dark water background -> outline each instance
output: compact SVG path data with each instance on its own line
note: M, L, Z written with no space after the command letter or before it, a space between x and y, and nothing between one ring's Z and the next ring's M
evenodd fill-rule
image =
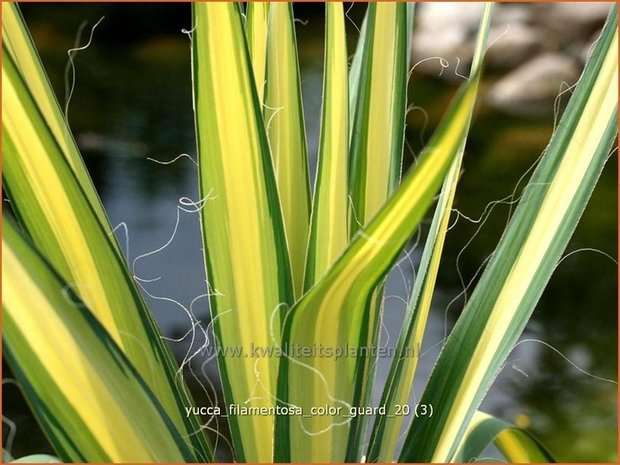
M129 229L129 260L166 244L175 226L178 200L183 195L197 200L197 171L188 159L164 166L148 161L147 156L167 161L184 152L196 157L191 97L189 40L180 31L191 27L190 8L185 4L93 4L23 4L23 11L60 101L65 101L64 69L79 26L85 19L88 23L80 44L86 43L92 24L105 14L89 49L76 55L76 85L70 105L69 121L113 226L124 221ZM481 408L507 420L524 424L562 461L617 461L617 386L583 374L557 353L542 343L526 342L517 347L485 399ZM617 378L617 266L611 260L594 252L583 252L567 258L556 270L522 338L542 340L556 349L582 369L603 378ZM517 181L542 152L552 132L553 119L518 119L481 105L469 138L464 165L465 170L457 193L456 208L472 218L479 218L488 203L511 194ZM467 283L495 246L508 218L509 206L498 205L457 262L457 256L480 226L461 220L448 236L415 390L419 396L438 352L445 325L452 327L464 302L458 299L446 313L447 304L462 291L458 268ZM182 213L176 238L164 251L136 262L135 273L144 278L163 277L147 287L150 294L172 298L186 304L205 291L197 215ZM296 5L296 17L309 22L297 27L309 153L316 154L320 110L323 50L323 10L321 5ZM567 251L589 247L617 256L617 155L612 156ZM414 74L410 82L410 101L426 110L430 121L425 129L423 113L413 111L408 116L407 139L414 152L427 140L456 87L441 80ZM15 456L50 450L15 386L6 384L3 391L4 415L17 424L12 450ZM166 336L179 337L189 328L187 319L178 307L157 299L147 298ZM398 333L405 305L397 297L386 300L385 323L392 345ZM396 271L388 280L388 295L407 297L402 275ZM194 305L196 316L208 323L208 308L203 298ZM199 404L207 402L205 395L193 379L189 380ZM177 343L172 346L179 359L188 351L187 344ZM363 7L355 6L350 15L359 25ZM390 360L379 366L379 379L385 379ZM403 264L404 277L411 282L411 267ZM482 92L498 77L488 74ZM351 51L357 34L350 23ZM215 368L210 364L205 371L213 378ZM419 259L421 245L413 253L414 262ZM5 446L9 428L3 428ZM408 164L413 156L407 151Z

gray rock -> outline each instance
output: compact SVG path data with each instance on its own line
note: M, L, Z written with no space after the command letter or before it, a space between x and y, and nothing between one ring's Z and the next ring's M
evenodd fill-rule
M439 34L432 32L414 34L412 45L413 63L416 71L428 75L442 78L448 80L456 80L457 76L454 71L456 65L457 59L462 60L467 64L471 61L473 48L473 42L467 39L466 31L460 29L455 29L450 31L446 31Z
M606 18L613 3L597 2L582 2L567 3L559 2L557 3L548 4L549 8L547 19L549 23L563 24L565 27L570 26L578 27L579 26L599 26Z
M522 64L538 54L542 50L544 41L544 34L537 28L520 23L507 23L506 25L493 27L489 34L489 43L492 44L488 49L485 60L488 67L500 70L510 70Z
M513 4L509 3L495 3L494 8L492 22L495 25L514 24L518 23L525 24L530 22L532 18L532 10L531 5L522 3Z
M590 2L586 3L569 2L571 3L559 2L557 3L541 3L534 6L536 13L534 17L536 22L550 31L550 37L557 42L557 46L561 47L580 39L587 40L594 31L602 26L611 7L611 3Z
M571 57L550 53L546 53L527 62L495 83L488 97L489 103L494 107L511 114L530 117L546 116L553 113L555 100L559 93L567 87L561 83L573 85L580 76L580 68L577 62Z
M477 29L484 6L484 3L439 2L435 3L419 3L416 12L416 26L421 29L445 32L450 29L457 29L468 30Z
M484 4L482 3L468 3L442 2L440 3L421 3L416 11L416 15L412 47L413 63L417 63L416 71L435 76L441 75L443 79L454 80L461 79L453 72L458 58L465 64L470 63L473 52L473 31L477 31ZM444 69L449 61L451 69ZM440 57L444 60L436 58L428 59L432 57ZM463 72L460 67L458 72Z

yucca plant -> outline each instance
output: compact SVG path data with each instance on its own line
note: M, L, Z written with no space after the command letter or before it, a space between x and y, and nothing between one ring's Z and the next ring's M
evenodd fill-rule
M356 50L349 67L342 3L326 3L325 61L317 178L311 193L292 4L284 3L194 3L191 35L195 118L201 199L195 204L201 219L213 330L219 349L240 348L245 356L220 350L218 362L226 402L253 409L249 415L233 412L228 419L235 459L241 462L304 461L319 462L368 461L441 462L474 460L493 441L509 461L552 461L550 454L526 431L476 410L527 322L578 221L617 135L617 9L613 9L557 128L473 294L445 344L419 404L408 405L418 359L404 356L408 348L421 346L461 167L461 163L481 75L493 5L484 6L470 79L462 86L414 168L401 174L413 7L411 3L370 3ZM3 214L3 341L4 353L32 409L61 460L83 462L213 462L214 449L185 384L127 266L16 4L3 2L2 118L3 186L15 219ZM436 198L435 211L397 345L397 351L385 386L373 386L384 279ZM372 391L382 389L381 412L368 422ZM398 437L407 432L401 448Z

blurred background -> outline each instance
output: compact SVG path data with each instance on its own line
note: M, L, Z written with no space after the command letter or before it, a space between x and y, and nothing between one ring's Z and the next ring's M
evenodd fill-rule
M176 224L180 196L198 200L196 166L186 157L166 166L147 159L171 160L182 153L196 155L191 97L190 42L181 29L191 30L190 4L74 3L70 4L30 3L20 5L62 106L71 92L72 73L67 74L68 50L88 43L93 24L105 17L93 32L91 47L75 55L75 84L69 105L68 119L112 224L126 223L128 236L119 228L119 240L131 260L160 247L170 239ZM521 179L546 147L557 115L566 103L609 8L609 4L588 3L524 4L496 4L479 105L466 150L463 175L458 189L455 207L470 220L454 213L455 224L448 236L413 398L419 396L441 346L442 338L455 322L464 304L463 283L475 285L478 270L496 245L512 210L508 202L493 204L524 188ZM531 430L560 461L617 461L617 385L608 380L617 380L617 264L600 253L582 250L560 263L522 337L483 403L482 409ZM481 4L422 3L417 5L413 43L415 68L409 83L406 162L408 168L434 128L464 75L468 74ZM206 290L197 215L180 212L177 233L167 249L134 262L134 272L143 278L161 278L146 287L150 295L171 298L187 306ZM297 34L309 152L315 166L321 99L325 12L321 4L296 4ZM588 247L617 257L617 154L612 155L566 253ZM3 360L3 444L17 457L30 453L51 452ZM385 306L383 343L395 344L405 307L399 297L406 298L422 248L412 245L411 262L404 260L388 281ZM215 363L204 364L207 354L197 353L186 376L198 404L205 405L215 398L222 404ZM166 337L181 338L189 328L189 320L177 305L146 296ZM352 54L366 5L347 3L349 48ZM179 360L196 351L206 341L198 339L190 348L188 338L170 344ZM191 309L206 327L209 321L207 300L199 298ZM378 369L379 384L385 379L390 360L382 360ZM224 445L219 453L222 460L231 459ZM428 218L419 232L422 241L429 223ZM226 436L226 427L221 423L217 428Z

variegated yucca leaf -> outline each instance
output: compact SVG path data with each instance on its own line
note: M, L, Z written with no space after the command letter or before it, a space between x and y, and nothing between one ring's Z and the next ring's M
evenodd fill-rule
M354 120L355 110L357 103L357 94L359 89L360 81L361 66L363 57L366 34L368 11L367 10L360 28L356 47L349 69L348 77L349 113L349 137L352 133Z
M103 223L107 223L107 218L97 194L93 186L74 139L52 89L16 2L2 2L2 33L3 43L25 81L34 99L57 143L72 169L99 220Z
M269 2L249 2L247 6L246 21L245 26L249 53L252 63L252 67L259 101L262 105L264 93L266 77L267 53L267 40L269 21Z
M271 351L280 341L280 307L293 304L293 287L277 187L260 105L251 71L252 66L246 44L240 11L234 3L194 3L193 8L195 28L193 39L196 130L200 169L200 190L204 205L201 214L207 272L210 285L210 303L215 335L220 346L242 349L244 356L219 354L219 365L226 402L255 407L273 407L278 365L277 357L252 357L252 346ZM228 417L237 461L272 462L274 417L270 415Z
M367 378L369 354L361 351L355 357L351 357L348 348L368 348L369 311L374 292L428 208L460 146L476 96L476 88L470 85L463 88L434 135L415 170L407 176L400 187L364 230L358 232L347 249L334 265L285 316L282 343L283 350L286 356L281 359L278 383L278 400L281 405L294 405L303 409L304 417L279 416L276 420L276 461L343 461L348 454L350 426L349 407L362 405L362 387ZM325 405L343 408L339 415L313 416L310 408ZM323 347L326 352L309 357L306 351L296 351L296 347L306 348ZM347 351L339 357L337 351Z
M470 80L463 86L411 173L401 180L414 3L370 3L349 71L343 3L327 3L321 125L315 193L311 199L293 8L291 3L193 3L192 62L196 132L199 163L200 210L211 313L225 402L253 408L302 407L304 416L257 414L228 417L235 458L238 462L369 462L394 460L403 417L377 417L366 451L366 416L350 417L348 408L371 405L384 278L442 188L396 351L421 346L476 96L490 18L490 3L483 14ZM3 342L6 356L36 416L62 461L209 462L214 456L196 416L186 410L192 405L185 385L132 278L16 4L3 3L3 182L21 228L5 218L3 238ZM554 136L528 187L507 231L440 356L421 403L433 405L433 417L415 419L405 441L400 461L472 461L493 441L509 461L550 461L554 459L528 432L476 410L522 330L559 259L598 178L617 131L617 23L615 7ZM407 404L416 371L416 358L394 359L381 405ZM339 414L318 415L311 407L341 407ZM21 461L44 460L43 456L31 456Z
M370 3L365 17L361 62L359 68L359 83L355 92L356 98L353 129L351 136L349 187L351 203L349 220L352 235L367 224L387 200L400 181L404 142L405 114L407 99L407 84L409 43L411 34L412 8L405 3ZM379 286L372 296L365 332L366 342L361 345L377 347L383 291L383 286ZM346 461L356 461L360 455L367 416L359 416L351 420L351 432ZM360 386L360 398L363 405L368 403L372 394L376 357L365 357L364 361L367 365L360 370L368 375Z
M411 297L406 310L402 328L396 346L396 355L393 359L383 392L380 405L388 406L386 414L377 416L371 434L367 456L369 462L388 462L393 460L400 435L404 416L395 414L394 405L408 405L419 356L403 356L410 349L418 350L422 346L423 338L435 288L436 279L457 185L461 172L461 167L467 134L465 132L459 151L448 172L440 195L426 240ZM478 85L491 20L492 4L486 3L478 31L478 36L472 66L471 77L476 76L476 81L471 84Z
M43 429L56 451L65 462L164 462L195 461L196 457L153 393L115 342L80 299L22 235L10 219L3 218L2 262L3 316L3 354L7 359Z
M366 31L368 14L369 10L367 10L359 30L359 34L355 51L352 58L349 70L349 113L351 116L349 119L349 130L352 131L355 111L360 83L360 74L366 39ZM409 32L407 35L407 68L409 71L411 67L412 47L412 36L415 7L415 3L411 2L406 2L407 16L407 29Z
M466 428L481 401L524 328L568 242L596 183L617 135L618 67L617 8L614 4L602 33L549 144L522 196L514 215L469 301L445 344L420 402L433 405L434 411L432 418L422 417L414 420L407 436L400 460L407 462L447 461L452 457Z
M176 373L177 368L167 347L161 339L159 331L134 282L76 148L63 121L43 70L15 5L3 4L3 16L2 117L3 186L11 202L11 208L37 248L93 312L157 396L167 413L201 460L212 459L212 452L196 417L187 417L181 412L192 404L181 376ZM21 66L14 60L14 53L19 54ZM22 72L28 72L28 79Z
M319 143L317 174L314 193L304 287L308 289L325 273L345 249L349 242L348 219L348 191L347 187L348 173L348 100L347 57L344 10L341 3L333 2L326 4L325 63L321 128Z
M360 68L359 88L357 92L351 148L350 187L352 207L351 228L352 234L365 225L376 214L400 180L404 138L407 80L408 23L406 3L369 3L364 38L364 45Z
M299 297L302 292L309 231L310 211L310 193L307 154L305 126L302 104L301 89L292 3L288 2L272 2L269 9L265 97L263 110L271 154L273 161L286 236L286 245L289 255L295 296Z
M492 443L496 446L510 463L555 463L553 456L528 432L512 424L480 411L476 411L451 462L464 463L479 461L484 450Z

